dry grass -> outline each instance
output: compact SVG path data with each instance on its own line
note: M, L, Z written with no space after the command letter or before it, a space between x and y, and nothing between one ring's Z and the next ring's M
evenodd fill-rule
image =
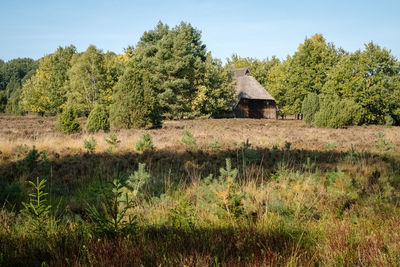
M11 198L17 206L26 194L26 181L37 176L48 178L53 205L61 198L64 202L60 208L65 214L54 237L36 236L24 227L16 205L11 212L0 210L0 251L12 266L35 262L38 266L44 261L56 266L127 266L141 265L146 266L243 266L399 266L400 223L399 218L400 181L399 154L400 131L398 127L387 128L383 126L353 127L338 130L309 128L302 121L290 120L212 119L204 120L166 121L161 129L149 130L156 148L139 153L134 152L135 144L143 130L121 130L115 132L122 143L116 153L104 153L109 146L104 139L109 133L98 133L93 135L98 144L95 153L84 153L83 140L92 136L87 133L65 135L54 131L55 119L32 116L19 117L1 115L0 120L0 177L4 178L3 184L13 193L11 185L19 185L22 191ZM110 181L122 174L131 174L139 163L145 163L151 178L143 189L143 195L131 211L137 218L139 229L134 236L106 239L86 234L91 225L85 208L88 203L95 203L98 196L92 193L100 181ZM232 191L218 182L211 183L207 178L211 173L216 179L227 157L239 172L233 196L239 196L241 212L235 215L219 197ZM200 149L186 147L178 142L182 135L184 126L188 126L195 136ZM49 160L26 160L33 145L39 151L47 150ZM247 155L237 146L247 139L253 145ZM224 145L219 150L206 147L214 140ZM18 145L27 145L26 151L19 156ZM385 133L376 147L377 132ZM291 149L285 148L285 142L291 142ZM184 226L176 225L171 218L175 219Z
M165 121L161 129L153 129L148 131L152 136L155 147L161 149L176 145L181 137L184 126L188 126L193 133L199 145L204 147L213 141L217 141L227 147L233 146L248 139L253 147L270 148L277 146L281 147L287 142L292 143L292 148L312 150L322 150L327 143L334 143L338 151L344 151L353 147L357 150L371 149L377 133L381 132L385 133L385 138L398 146L400 142L400 132L398 127L387 128L383 126L355 126L343 129L308 128L303 121L291 120L237 119L209 119L205 120ZM93 135L84 132L80 134L65 135L54 130L56 121L55 117L45 118L32 115L22 117L18 116L0 115L0 152L12 155L16 150L17 146L25 144L29 147L35 145L37 149L59 154L66 155L84 151L83 140L93 136L97 141L96 152L105 152L109 145L104 140L108 133L98 133ZM120 130L115 132L121 141L119 152L128 152L133 150L140 135L145 130ZM86 122L81 120L82 126Z

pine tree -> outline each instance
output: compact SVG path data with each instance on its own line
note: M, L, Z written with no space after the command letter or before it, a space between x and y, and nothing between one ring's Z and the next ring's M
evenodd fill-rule
M136 67L128 67L116 85L113 97L113 103L111 106L111 123L117 128L149 128L157 126L161 124L160 111L155 94L155 86L157 85L146 70L140 69Z

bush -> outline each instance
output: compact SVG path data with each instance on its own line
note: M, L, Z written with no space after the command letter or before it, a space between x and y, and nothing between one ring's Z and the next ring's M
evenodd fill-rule
M97 143L94 137L91 137L91 139L87 140L85 138L84 143L84 147L89 153L93 154L95 151Z
M106 131L108 131L110 128L109 114L106 107L102 105L96 105L93 110L89 114L86 126L86 130L89 132L97 132L101 130Z
M126 185L126 181L121 177L119 178L107 183L97 194L99 196L101 205L99 209L96 205L89 205L86 210L90 219L92 222L93 229L95 233L101 236L115 237L116 236L125 236L129 234L133 234L136 228L136 216L129 215L128 211L134 207L134 203L129 197L129 191Z
M317 94L315 93L309 93L304 99L302 105L302 113L304 117L304 121L310 126L313 124L315 115L319 110L320 106L319 105L319 99Z
M154 145L153 144L151 135L148 133L144 133L143 135L142 133L139 139L136 144L136 151L141 152L147 149L154 149Z
M385 114L385 125L386 127L390 127L394 125L394 120L391 115L387 114L386 116Z
M106 150L110 153L111 153L115 152L121 142L122 141L118 140L117 135L115 133L111 132L108 138L105 138L105 141L110 145L108 149Z
M77 115L75 110L73 108L69 107L68 107L60 114L59 114L56 126L57 129L66 134L70 134L80 132L81 128L79 123L77 119Z
M314 121L316 126L320 127L339 128L346 126L353 125L357 125L361 122L362 114L362 108L358 104L351 100L347 99L341 99L338 97L326 97L322 99L320 105L320 109L315 115Z
M193 134L187 126L186 125L183 132L183 136L179 142L184 145L191 147L196 147L197 142L196 141Z

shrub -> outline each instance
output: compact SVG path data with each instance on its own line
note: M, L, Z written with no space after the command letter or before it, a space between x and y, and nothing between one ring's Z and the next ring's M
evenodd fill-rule
M107 150L108 152L113 153L118 147L121 141L119 140L118 139L115 133L111 132L108 138L105 138L105 140L110 146Z
M66 134L70 134L79 132L81 129L80 125L77 119L77 115L74 109L70 107L67 107L58 117L57 124L56 124L57 129Z
M319 111L320 106L319 105L319 99L317 94L315 93L309 93L304 99L302 105L302 113L304 117L304 121L310 126L314 123L314 118L315 114Z
M109 182L104 186L96 194L100 199L100 208L91 204L87 209L88 214L94 225L94 229L96 233L102 236L124 236L135 232L137 223L136 222L136 216L128 214L135 206L135 201L143 186L150 178L150 176L145 170L145 163L139 163L138 170L131 174L127 179L122 176L112 182Z
M329 150L335 150L337 147L337 143L333 141L332 142L328 142L324 143L323 148Z
M356 125L361 122L362 114L362 110L360 106L352 100L346 99L341 99L338 97L325 97L320 103L320 109L315 115L315 124L319 127L340 128L344 126L352 125Z
M220 206L225 209L228 214L237 217L243 214L243 204L242 202L243 196L238 188L236 179L238 174L238 169L232 169L231 159L227 158L226 161L226 168L220 168L220 174L218 180L214 180L214 184L213 185L215 188L214 192L217 196L220 202Z
M183 135L179 142L184 145L191 147L196 147L197 142L196 141L193 134L187 126L185 126L183 133Z
M89 114L86 126L86 130L89 132L97 132L101 130L106 131L108 131L110 128L109 114L106 107L102 105L96 105L93 110Z
M139 163L138 168L139 169L129 176L127 183L128 186L131 191L133 197L137 197L140 191L144 184L145 184L149 181L151 177L149 173L146 172L145 167L145 163Z
M208 148L215 149L215 150L219 150L222 146L223 145L219 142L215 140L216 141L211 142L213 143L208 144Z
M394 143L387 139L385 139L385 133L384 133L380 131L376 134L377 139L375 139L373 143L374 143L375 148L381 151L394 151L396 150L396 146Z
M168 219L168 220L172 226L178 228L182 229L187 230L193 229L195 221L195 211L190 202L185 199L184 196L180 196L174 207L169 210Z
M94 137L93 136L88 140L84 139L84 147L89 153L93 154L95 151L97 143Z
M50 226L49 223L50 215L51 205L48 206L46 196L49 193L45 193L44 190L46 186L46 179L41 180L38 176L35 183L30 181L29 182L32 188L32 193L29 194L29 203L21 202L24 207L23 212L31 219L30 223L33 228L33 230L38 232L42 232L46 231L46 227ZM53 218L53 222L55 221Z
M136 144L136 151L141 152L147 149L154 149L154 145L153 144L151 135L148 133L143 133L145 134L141 134L139 139Z
M87 209L86 209L94 227L94 231L101 236L115 236L126 235L134 232L136 228L136 216L128 215L127 212L134 207L132 200L129 197L124 179L120 177L111 182L108 182L105 187L101 188L97 195L100 197L100 209L94 205L89 205Z
M385 125L386 127L390 127L394 125L394 120L391 115L387 114L386 116L385 114Z

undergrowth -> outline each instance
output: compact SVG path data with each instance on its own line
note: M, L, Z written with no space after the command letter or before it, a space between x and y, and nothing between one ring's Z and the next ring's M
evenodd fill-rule
M141 266L207 266L211 265L292 266L340 266L344 265L381 266L396 266L400 264L399 248L400 238L399 210L400 188L399 151L387 149L391 145L383 134L376 137L375 153L353 147L345 151L338 151L339 143L326 143L321 151L312 151L293 148L290 142L270 148L255 147L247 140L232 148L226 149L215 142L204 150L198 149L171 150L155 149L149 136L142 136L143 145L140 153L122 154L116 150L121 143L114 133L106 141L113 148L107 153L96 153L95 146L86 153L65 158L49 157L46 151L21 147L11 163L0 165L0 175L9 178L1 180L0 200L3 207L0 211L0 266L48 265L53 266ZM196 143L187 129L184 145L192 149ZM34 180L30 177L41 177Z

